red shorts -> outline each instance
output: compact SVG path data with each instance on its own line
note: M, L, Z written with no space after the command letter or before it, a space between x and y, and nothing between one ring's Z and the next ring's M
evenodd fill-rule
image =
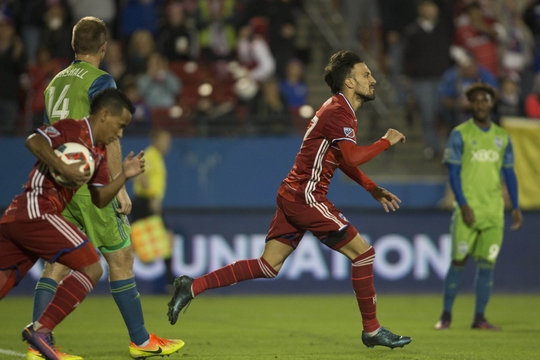
M99 256L87 238L77 227L66 220L59 214L48 213L37 219L0 223L0 270L15 269L18 273L18 280L22 279L27 272L40 257L47 261L60 263L72 269L78 270L99 261Z
M278 195L276 200L277 204L277 209L269 229L266 240L274 239L296 248L307 230L309 231L323 243L334 249L338 249L342 247L352 240L359 233L354 227L336 207L332 203L327 200L310 205L299 203L289 201Z

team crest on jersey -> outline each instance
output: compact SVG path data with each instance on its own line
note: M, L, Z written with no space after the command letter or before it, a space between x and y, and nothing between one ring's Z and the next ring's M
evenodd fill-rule
M503 140L500 136L496 136L498 137L495 137L494 142L496 147L500 150L502 148L503 144Z
M354 129L353 129L349 127L345 127L343 128L345 136L349 138L354 138L355 134Z
M60 133L55 127L51 126L48 126L44 131L47 135L48 136L51 138L55 137L60 135Z

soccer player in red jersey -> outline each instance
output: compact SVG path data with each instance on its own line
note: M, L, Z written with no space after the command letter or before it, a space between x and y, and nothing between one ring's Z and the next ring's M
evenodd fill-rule
M93 203L101 208L109 204L129 178L136 176L144 171L143 151L136 156L132 152L125 158L120 175L110 182L107 161L106 145L122 137L123 130L130 121L135 108L128 98L116 88L110 88L96 94L91 103L89 117L82 120L65 119L42 127L26 139L26 146L38 159L31 172L22 194L16 196L0 220L0 299L4 298L21 280L40 257L51 263L56 261L72 269L71 273L62 280L51 302L39 319L24 329L23 338L37 348L46 359L61 359L51 342L51 332L65 317L79 305L101 277L103 271L96 251L85 234L63 217L61 213L78 188L64 188L53 180L48 168L54 168L67 180L80 186L86 182L89 186ZM80 163L68 165L62 162L53 151L66 142L78 142L88 147L95 162L95 170L90 179L90 171L80 172Z
M255 259L238 261L196 279L182 275L174 281L175 293L169 304L169 322L175 325L179 313L194 297L209 289L232 285L240 281L258 278L275 278L284 262L299 244L306 231L310 231L325 245L347 256L352 262L352 283L362 317L363 326L362 341L368 347L379 345L392 348L405 346L412 341L410 337L395 335L380 325L376 316L376 295L373 278L373 265L375 251L332 203L325 197L334 171L338 168L368 191L384 208L386 212L396 210L400 201L395 195L378 186L357 167L372 159L391 146L405 141L405 136L396 130L390 128L380 140L369 146L358 146L356 142L357 122L355 111L365 102L375 99L374 86L376 82L363 60L355 52L341 51L332 56L326 68L324 77L333 94L316 113L308 127L294 165L278 190L276 213L271 223L262 257Z

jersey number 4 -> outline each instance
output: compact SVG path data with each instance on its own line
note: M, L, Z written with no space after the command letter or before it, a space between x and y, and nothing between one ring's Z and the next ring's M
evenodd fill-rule
M49 100L48 109L51 109L48 115L50 120L55 119L65 119L69 117L69 98L65 97L71 85L67 84L69 85L65 85L56 101L53 107L54 96L56 91L56 87L52 85L49 89L49 93L48 96Z

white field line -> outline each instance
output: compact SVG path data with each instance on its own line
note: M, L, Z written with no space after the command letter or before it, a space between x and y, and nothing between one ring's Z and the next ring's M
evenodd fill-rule
M0 347L0 354L4 354L9 355L16 357L26 357L26 354L24 353L16 352L16 351L1 349Z

